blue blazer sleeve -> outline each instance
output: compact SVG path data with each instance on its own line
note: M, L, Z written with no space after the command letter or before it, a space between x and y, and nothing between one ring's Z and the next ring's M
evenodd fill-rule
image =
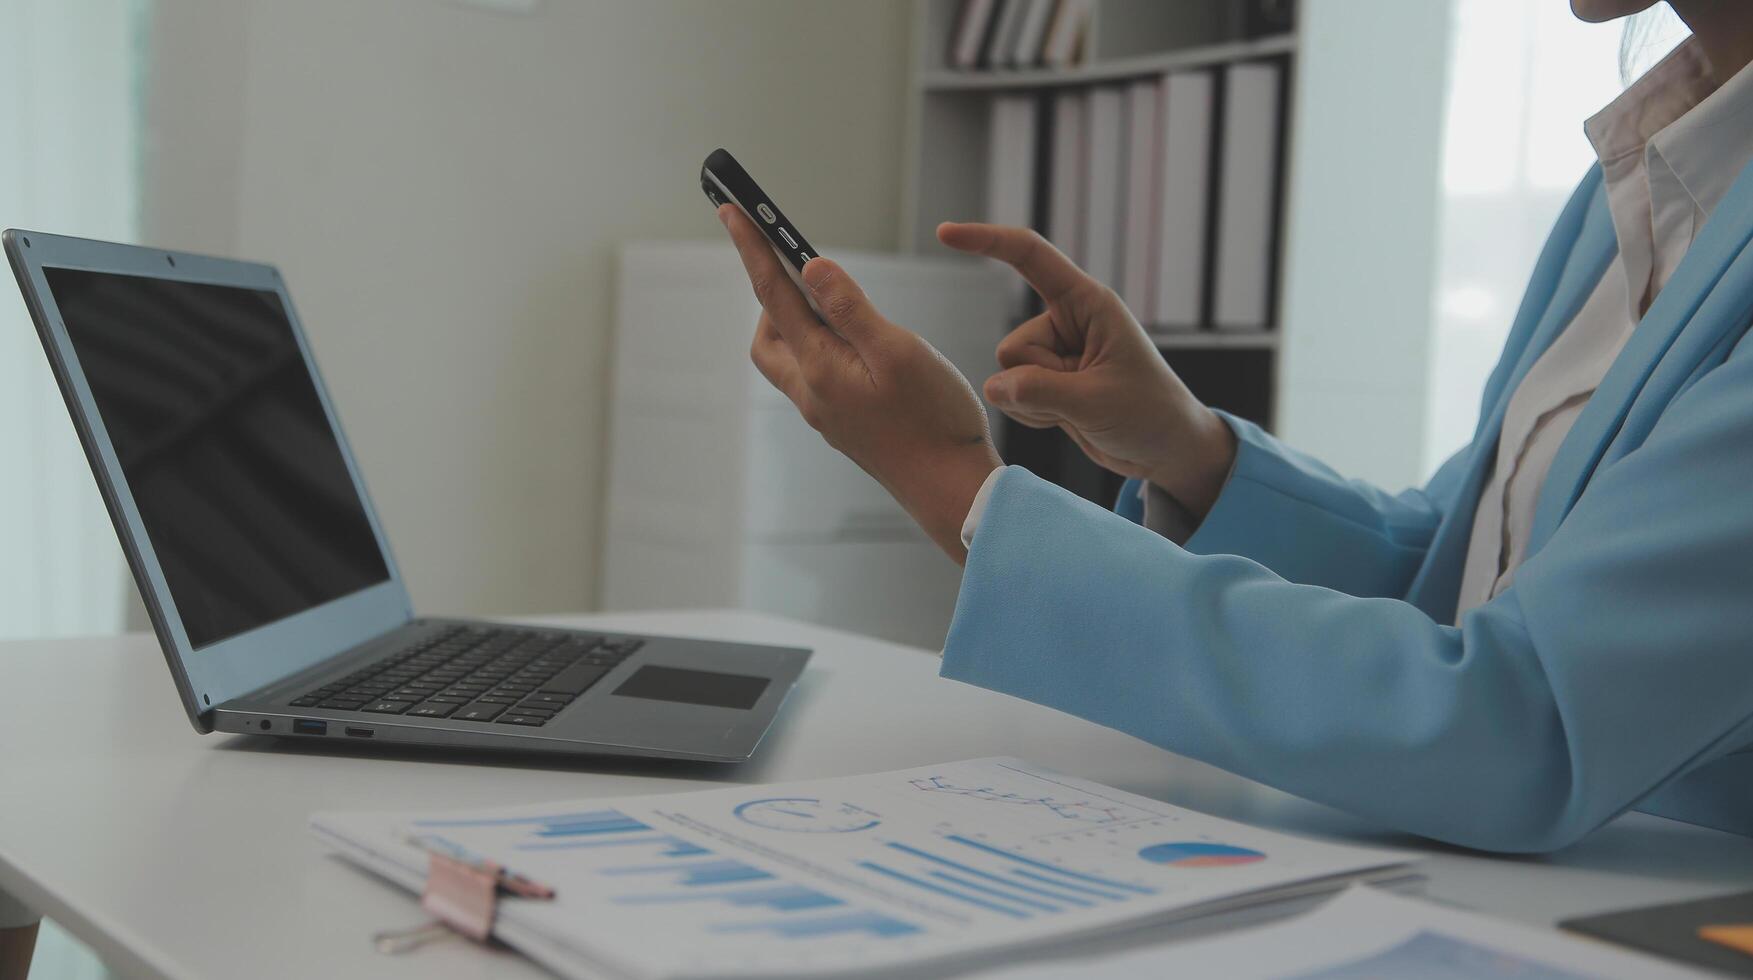
M1194 554L1228 554L1250 558L1288 581L1321 586L1359 596L1404 597L1436 529L1453 500L1468 449L1450 459L1425 486L1392 495L1361 481L1348 480L1313 458L1289 448L1250 422L1219 412L1237 436L1237 457L1229 478L1214 507L1183 547ZM1123 486L1115 511L1135 523L1143 520L1136 479Z
M1544 851L1572 842L1671 779L1748 744L1753 706L1753 610L1746 571L1753 548L1753 353L1743 349L1675 399L1643 445L1603 468L1545 547L1521 566L1511 587L1451 628L1403 601L1346 594L1329 586L1347 580L1336 564L1239 526L1253 515L1293 519L1300 548L1342 547L1373 566L1368 581L1378 592L1403 571L1398 550L1417 550L1430 505L1355 489L1257 443L1222 536L1256 556L1198 555L1012 467L998 481L971 550L942 669L943 675L1058 708L1294 793L1436 839L1499 851Z

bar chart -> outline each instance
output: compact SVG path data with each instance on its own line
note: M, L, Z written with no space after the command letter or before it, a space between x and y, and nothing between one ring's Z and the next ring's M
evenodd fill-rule
M1105 930L1209 902L1366 867L1374 857L1349 848L1294 841L1004 758L945 764L900 772L759 787L732 785L701 792L564 803L403 821L395 825L395 840L500 865L552 888L552 902L504 898L500 915L580 948L601 949L631 974L772 977L868 969Z
M1013 919L1025 919L1123 902L1138 896L1157 894L1155 889L1120 880L1074 870L1026 856L959 834L948 834L933 848L895 841L885 844L888 853L877 859L858 862L861 868L919 891L969 907Z
M882 941L921 934L924 927L891 914L865 908L816 886L781 879L781 875L738 858L723 856L698 841L656 828L651 821L610 809L506 817L414 821L427 844L465 855L494 854L503 849L526 855L531 874L548 861L565 856L571 867L593 878L589 892L620 908L695 908L695 925L710 933L809 942L848 933ZM870 829L880 822L874 813L851 804L825 803L811 796L755 799L734 808L733 817L750 825L785 832L832 833ZM750 912L766 913L762 918L746 918Z

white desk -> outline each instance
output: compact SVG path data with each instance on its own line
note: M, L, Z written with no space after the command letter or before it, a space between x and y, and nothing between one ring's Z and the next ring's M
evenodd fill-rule
M1745 887L1753 877L1753 841L1642 815L1630 815L1559 855L1527 859L1494 858L1422 844L1055 712L936 677L932 654L749 612L689 612L570 617L553 621L617 630L706 636L814 647L816 656L755 761L738 767L444 755L417 750L384 756L253 737L197 736L187 725L154 640L146 636L0 645L0 887L61 922L125 975L189 978L360 976L397 977L504 977L545 975L517 957L450 941L398 958L374 954L368 938L376 929L412 924L423 918L408 895L322 853L305 828L312 809L462 807L699 788L713 784L807 778L917 766L957 758L1009 754L1188 807L1276 828L1426 850L1429 896L1537 923L1618 907L1683 899Z

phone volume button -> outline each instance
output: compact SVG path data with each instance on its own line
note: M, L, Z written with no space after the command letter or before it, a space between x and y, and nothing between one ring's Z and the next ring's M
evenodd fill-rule
M777 228L777 232L786 243L794 250L799 248L798 243L783 225Z

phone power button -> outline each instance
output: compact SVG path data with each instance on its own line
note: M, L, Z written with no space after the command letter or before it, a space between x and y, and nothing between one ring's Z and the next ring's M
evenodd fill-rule
M773 209L767 204L763 202L758 204L756 209L759 216L767 223L772 224L777 221L777 216Z

